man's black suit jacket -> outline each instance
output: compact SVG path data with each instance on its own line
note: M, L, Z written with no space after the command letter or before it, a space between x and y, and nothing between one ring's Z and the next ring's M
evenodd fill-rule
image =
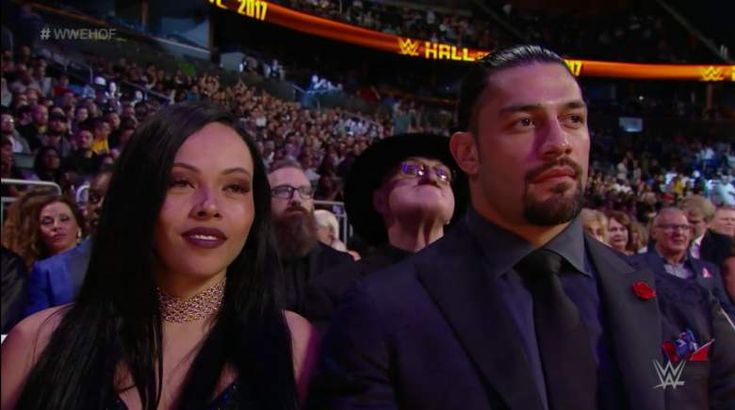
M722 267L722 263L727 257L732 255L732 244L733 238L729 237L729 236L717 233L709 229L705 234L700 245L700 259L713 263L719 267Z
M386 270L373 273L350 291L338 309L324 342L320 368L312 384L309 409L406 409L543 410L521 342L519 331L512 320L495 279L483 274L480 248L464 223L460 223L443 238L416 255ZM696 284L635 269L604 245L587 236L585 246L598 274L598 288L609 328L611 350L620 372L628 410L675 410L734 409L735 402L735 330L711 295ZM707 361L686 362L679 380L685 383L674 388L656 370L668 364L662 349L662 342L674 340L686 329L692 330L701 345L713 340ZM656 291L649 299L634 292L643 282Z

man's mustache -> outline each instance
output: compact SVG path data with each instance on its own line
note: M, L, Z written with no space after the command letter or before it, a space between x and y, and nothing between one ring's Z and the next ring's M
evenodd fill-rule
M292 205L285 209L284 214L292 212L299 212L305 215L309 215L311 213L307 209L299 205Z
M565 166L571 168L575 172L576 180L580 181L582 177L583 171L582 167L577 163L568 157L563 157L556 160L548 162L537 167L527 172L524 180L528 183L534 180L539 176L550 169L556 167L563 167Z

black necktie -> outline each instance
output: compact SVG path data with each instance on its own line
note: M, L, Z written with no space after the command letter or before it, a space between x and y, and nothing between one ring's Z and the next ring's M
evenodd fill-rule
M549 406L550 410L592 410L596 408L597 379L597 371L589 336L577 308L564 291L559 276L562 266L562 256L542 248L533 252L516 265L515 269L522 277L533 298L533 312L537 341L542 363Z

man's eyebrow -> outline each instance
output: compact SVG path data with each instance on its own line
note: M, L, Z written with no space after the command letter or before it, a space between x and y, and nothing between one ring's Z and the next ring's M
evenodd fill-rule
M540 110L545 106L539 103L533 104L517 104L504 107L500 110L501 114L506 114L520 112L528 112ZM587 107L586 103L582 100L575 100L564 103L562 106L565 109L574 109L585 108Z

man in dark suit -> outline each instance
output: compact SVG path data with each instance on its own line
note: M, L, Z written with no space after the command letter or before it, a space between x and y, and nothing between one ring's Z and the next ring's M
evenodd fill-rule
M632 265L642 269L647 267L660 275L672 275L680 279L695 282L709 291L720 303L728 314L735 320L735 307L726 292L718 266L705 260L689 256L689 246L692 230L684 211L677 208L663 208L656 217L653 224L652 235L656 242L655 246L644 254L633 255L630 259Z
M305 294L307 285L325 272L335 267L354 263L352 256L345 252L338 251L318 241L316 221L314 215L314 190L299 163L294 161L284 160L273 164L269 170L268 178L271 188L271 206L275 236L283 266L283 275L280 282L279 290L286 302L286 308L303 315L305 308Z
M551 410L631 409L638 410L689 409L728 409L735 403L735 330L711 295L696 285L634 269L606 246L584 235L579 218L588 166L590 141L587 126L587 109L578 84L560 56L536 46L522 46L496 52L477 64L461 85L457 116L458 130L449 142L453 156L469 180L471 206L465 219L438 241L400 264L369 276L348 293L335 316L323 344L322 361L310 395L312 409L486 409Z
M85 214L89 236L78 246L60 254L38 261L33 265L28 286L28 303L25 309L25 314L29 315L44 309L73 302L78 294L85 277L91 253L92 241L112 173L110 169L104 169L95 176L90 183Z
M332 269L313 281L307 288L305 317L322 330L325 328L340 297L356 281L370 273L394 264L412 255L442 237L448 224L462 216L466 207L466 183L449 151L449 139L440 135L420 133L395 135L374 143L363 152L352 165L345 181L345 204L347 215L356 235L376 249L356 263Z
M721 267L723 262L729 255L733 239L730 237L717 232L709 228L717 210L713 203L708 199L700 195L692 195L685 198L682 202L681 207L684 211L689 223L692 227L692 239L689 252L692 257L707 261Z

